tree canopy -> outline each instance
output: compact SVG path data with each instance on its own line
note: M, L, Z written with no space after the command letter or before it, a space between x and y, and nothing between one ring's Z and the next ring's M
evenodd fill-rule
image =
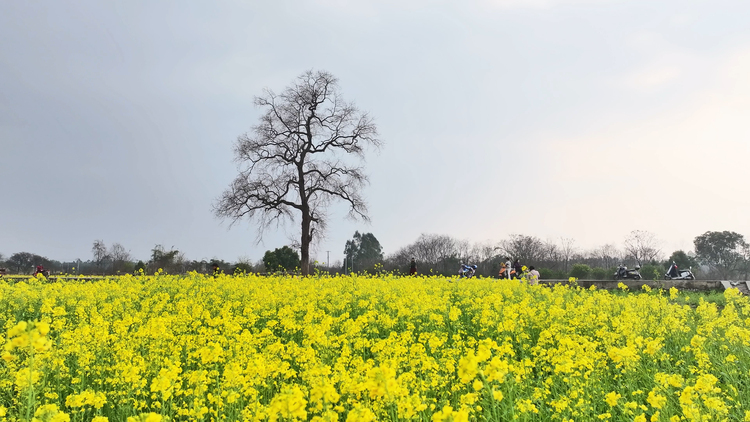
M272 251L266 251L263 258L263 262L267 272L275 272L280 270L289 271L294 271L298 269L300 265L300 259L298 253L288 246L284 246L281 248L277 248Z
M239 174L213 207L216 215L236 222L242 219L255 219L259 226L259 237L269 225L293 221L300 223L301 233L300 239L301 269L303 274L309 274L310 246L315 236L326 228L329 205L335 201L342 201L348 206L350 218L368 220L366 204L361 192L368 179L361 164L367 147L380 147L376 126L367 113L361 112L352 104L343 100L335 77L328 72L311 70L304 73L279 95L267 89L263 96L255 98L255 104L265 110L259 122L250 132L238 137L235 147L235 158L239 165Z
M743 235L730 231L709 231L694 238L694 243L696 256L700 262L716 270L722 278L730 278L736 271L741 269L746 264L748 253L748 244L745 240Z
M357 231L354 232L353 239L346 242L344 251L345 257L345 263L344 267L352 271L369 270L373 268L375 264L382 262L384 257L382 247L376 237L371 233L367 233L361 234Z
M676 250L668 259L668 264L671 264L673 262L677 264L678 268L683 269L690 268L696 264L696 259L685 252L681 250Z

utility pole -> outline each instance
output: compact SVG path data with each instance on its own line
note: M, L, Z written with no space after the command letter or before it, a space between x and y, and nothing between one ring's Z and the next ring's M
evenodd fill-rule
M330 270L330 251L326 251L327 253L327 266Z

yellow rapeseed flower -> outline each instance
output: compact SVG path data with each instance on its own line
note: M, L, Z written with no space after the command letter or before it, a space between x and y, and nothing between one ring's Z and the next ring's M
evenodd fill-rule
M621 395L615 392L611 392L605 395L605 401L610 407L614 407L618 404L618 400L622 397Z
M658 409L662 409L665 404L667 400L667 398L661 395L657 394L654 393L654 391L650 391L646 400L652 407Z

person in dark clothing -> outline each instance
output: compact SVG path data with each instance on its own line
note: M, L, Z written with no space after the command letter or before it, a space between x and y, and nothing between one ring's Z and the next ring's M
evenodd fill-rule
M521 264L519 259L516 259L513 264L513 268L515 271L515 278L517 278L521 275L523 268L522 264Z
M221 273L221 272L220 268L218 264L214 263L212 266L213 274L214 277L218 277Z
M416 275L417 271L416 262L414 258L412 258L410 263L410 267L409 274L412 276Z
M43 275L44 277L49 278L50 274L49 270L43 269L45 268L41 265L37 265L36 268L36 270L33 275L35 277L39 274Z

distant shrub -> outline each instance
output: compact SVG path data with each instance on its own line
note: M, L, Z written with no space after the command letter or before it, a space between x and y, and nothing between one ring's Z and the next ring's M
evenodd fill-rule
M596 280L604 280L611 279L611 272L606 269L600 267L596 267L591 269L591 277Z
M567 275L564 271L560 270L556 270L545 268L538 269L541 279L568 279Z
M658 280L662 279L666 270L661 267L662 266L657 265L647 264L642 267L640 271L639 271L643 279L648 280Z
M585 264L574 264L570 272L570 276L580 279L584 279L588 278L592 271L591 267Z

